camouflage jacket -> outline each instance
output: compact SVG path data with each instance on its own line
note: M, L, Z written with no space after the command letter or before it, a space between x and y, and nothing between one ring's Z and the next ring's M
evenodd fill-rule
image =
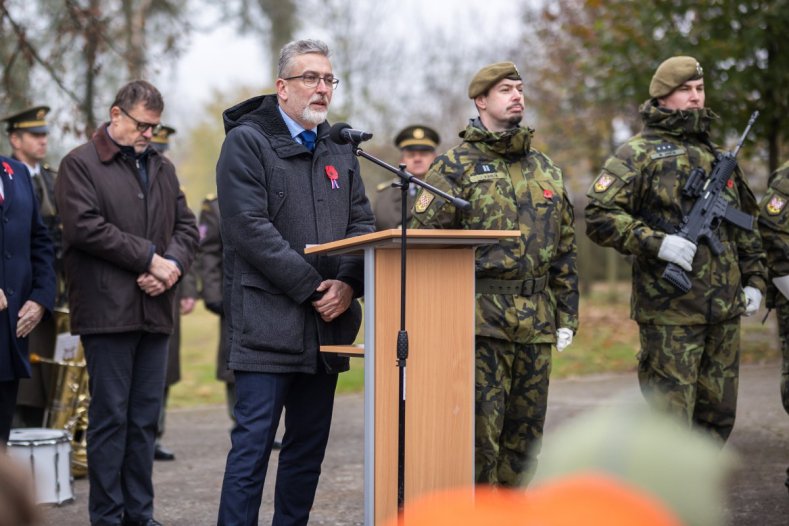
M789 214L787 204L789 200L789 161L776 171L770 178L768 189L760 205L759 225L767 258L770 278L789 275ZM768 307L788 304L786 300L771 284L768 288L767 301Z
M686 295L661 278L666 263L656 257L666 233L672 233L692 207L694 199L682 195L683 188L692 170L698 167L710 174L715 158L714 146L708 140L708 129L715 116L710 110L682 111L666 111L647 101L640 109L644 127L642 132L628 140L608 160L586 194L590 201L586 209L587 235L598 244L614 248L623 254L633 256L631 315L636 322L673 325L710 324L733 318L744 312L745 301L743 286L751 285L764 293L766 275L765 262L758 229L749 232L723 221L716 232L725 249L719 256L714 255L705 240L699 244L689 276L693 287ZM738 169L727 186L726 197L732 205L746 213L757 215L756 201Z
M436 159L426 177L427 182L452 195L469 201L472 205L469 211L460 211L423 189L417 196L411 226L417 228L496 229L521 231L520 237L480 247L476 251L476 278L511 280L548 277L545 290L529 296L508 294L476 294L476 331L477 335L524 343L554 343L557 327L566 327L576 331L578 324L578 286L573 209L566 192L561 171L548 157L529 146L533 130L522 128L496 133L485 130L477 118L461 133L462 143Z

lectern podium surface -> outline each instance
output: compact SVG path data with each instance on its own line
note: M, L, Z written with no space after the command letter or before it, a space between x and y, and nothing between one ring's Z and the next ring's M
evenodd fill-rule
M502 238L519 236L518 231L409 230L406 277L406 329L410 340L406 373L405 501L438 489L474 484L474 250L477 245L495 243ZM393 229L308 248L305 252L333 254L363 252L365 260L365 341L363 350L356 347L323 347L322 351L365 356L365 525L381 524L397 513L399 371L397 365L396 345L400 322L400 230Z

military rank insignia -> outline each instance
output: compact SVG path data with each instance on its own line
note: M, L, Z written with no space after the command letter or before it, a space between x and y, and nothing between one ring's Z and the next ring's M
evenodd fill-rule
M414 210L418 213L422 213L426 211L429 206L432 202L435 196L431 193L429 191L423 190L420 194L414 206Z
M599 193L607 190L615 180L613 176L606 174L601 174L595 182L594 185L594 190Z
M786 199L778 195L774 195L767 204L766 207L767 213L770 215L777 215L781 213L785 206L787 201Z

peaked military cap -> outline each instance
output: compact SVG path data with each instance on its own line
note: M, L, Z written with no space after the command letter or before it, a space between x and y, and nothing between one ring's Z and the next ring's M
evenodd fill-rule
M699 63L695 58L688 56L676 56L668 59L661 63L655 72L651 81L649 89L649 95L653 98L659 98L667 96L686 82L703 78L703 69Z
M176 130L172 127L166 125L162 125L160 131L156 134L152 136L151 141L152 145L159 151L166 151L169 147L169 138L176 133Z
M499 62L484 67L476 73L472 79L468 89L469 98L473 99L484 94L493 86L502 79L507 78L513 80L521 80L521 77L514 63L510 62Z
M7 132L20 131L27 131L33 133L48 133L48 126L45 118L50 109L48 106L35 106L5 117L0 120L5 121Z
M435 150L440 142L440 136L436 131L429 127L421 125L413 125L405 128L398 133L394 141L395 146L399 149L416 150Z

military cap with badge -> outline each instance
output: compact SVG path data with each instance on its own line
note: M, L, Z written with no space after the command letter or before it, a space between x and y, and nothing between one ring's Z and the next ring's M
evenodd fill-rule
M12 114L4 117L0 121L6 122L6 131L10 133L18 131L22 132L39 133L48 133L49 131L45 116L50 112L50 107L41 105L43 106L35 106Z
M151 140L151 144L154 148L160 152L163 152L169 149L169 139L172 135L176 134L176 130L172 127L166 125L162 125L158 133L152 136Z
M421 125L411 125L404 128L396 135L393 143L399 150L418 151L435 151L440 143L440 136L437 131L427 126ZM381 192L392 188L392 183L398 180L394 179L388 180L377 185L376 190Z
M422 125L411 125L400 131L395 138L394 143L397 148L401 150L405 149L410 150L435 150L440 142L440 136L436 131L429 127Z

